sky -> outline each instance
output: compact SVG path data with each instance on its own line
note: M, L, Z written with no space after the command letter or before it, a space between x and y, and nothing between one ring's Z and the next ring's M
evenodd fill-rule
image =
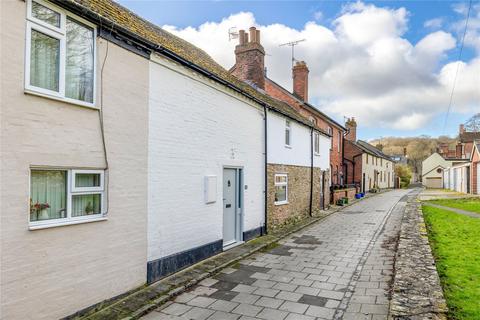
M480 0L472 1L461 58L460 53L469 5L468 1L288 1L185 1L117 0L123 5L144 18L183 38L204 50L228 70L235 62L234 49L239 40L229 38L229 32L255 26L261 30L261 41L266 51L265 63L268 77L290 90L292 86L291 69L291 49L279 44L304 39L295 49L295 59L305 61L309 67L309 102L342 124L346 117L355 117L358 123L357 134L359 138L368 140L388 136L448 135L453 136L458 133L458 126L480 110ZM455 86L450 111L446 117L454 82Z

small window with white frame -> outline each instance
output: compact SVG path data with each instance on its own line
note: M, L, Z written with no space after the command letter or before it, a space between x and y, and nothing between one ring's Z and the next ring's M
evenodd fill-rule
M288 203L288 175L286 174L275 174L275 205L279 205Z
M30 227L47 227L53 225L58 225L78 223L102 218L106 215L105 204L104 170L47 169L32 169L30 179L30 216L29 221Z
M46 1L40 0L27 0L27 25L25 75L25 88L27 92L34 93L86 106L94 107L95 99L95 83L96 27L87 21L68 12Z
M315 132L314 135L314 153L317 155L321 154L320 153L320 137L318 132Z
M285 146L290 147L291 147L291 124L289 120L286 120L285 125Z

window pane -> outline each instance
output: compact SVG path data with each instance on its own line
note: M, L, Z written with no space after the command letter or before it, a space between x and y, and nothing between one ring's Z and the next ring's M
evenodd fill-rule
M30 78L30 84L34 86L54 91L59 91L59 67L60 45L60 40L54 38L32 29L31 34Z
M68 17L66 27L66 36L67 40L66 47L66 58L65 93L66 97L87 102L93 102L94 57L94 44L93 29L92 29L69 18Z
M32 4L32 16L47 23L51 25L59 28L60 26L60 14L38 3L33 1Z
M287 186L276 186L275 189L275 202L277 202L286 201L287 197Z
M30 217L30 221L34 221L54 219L65 218L66 216L66 171L42 171L36 170L31 172L31 196Z
M101 213L101 194L89 194L85 195L72 195L72 217L75 217L88 215L97 214Z
M98 172L98 174L94 173L77 173L75 176L75 187L100 187L101 183L101 176Z
M290 130L287 128L285 131L285 143L286 145L290 145Z
M278 183L286 183L287 181L287 177L285 176L275 176L275 182Z

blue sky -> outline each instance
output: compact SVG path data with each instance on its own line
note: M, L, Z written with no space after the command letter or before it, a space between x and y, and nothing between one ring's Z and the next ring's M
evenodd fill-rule
M462 20L466 15L457 9L469 3L464 1L363 1L361 9L345 9L353 2L329 1L147 1L119 0L121 4L150 21L160 26L170 26L172 31L192 42L208 52L218 61L228 67L231 62L226 56L232 45L226 49L226 53L210 49L211 44L196 39L203 34L202 27L208 22L216 23L217 29L221 29L221 21L241 12L252 13L255 24L264 27L264 33L270 32L277 23L288 30L298 30L299 35L306 29L305 24L312 21L317 25L338 34L339 30L338 25L343 15L363 14L370 8L374 8L373 14L380 14L384 11L397 16L401 8L406 9L406 14L397 20L406 22L403 30L395 37L414 46L430 34L439 31L452 37L455 44L446 45L434 58L438 60L432 70L424 71L426 75L437 76L445 65L457 60L460 46ZM478 106L476 113L480 111L480 103L475 96L468 97L468 88L462 91L467 97L459 97L459 101L471 100L459 108L461 112L455 111L455 101L445 132L443 128L445 113L441 111L448 108L448 99L435 100L436 106L431 106L432 101L421 103L425 114L419 121L417 126L408 126L409 117L404 126L387 121L381 125L375 125L375 121L369 121L368 116L351 107L337 112L334 106L338 106L344 99L334 90L325 97L320 88L311 101L317 105L331 104L332 106L323 110L339 121L343 121L343 116L356 116L364 121L359 123L359 138L368 139L384 136L407 136L425 134L435 136L445 133L451 135L457 132L458 124L468 119L473 113L472 102ZM468 63L479 58L478 48L473 45L466 45L461 60ZM480 5L471 11L471 24L476 28L477 18L480 25ZM288 87L288 69L278 76L278 82ZM311 66L311 74L318 79L319 88L323 82L321 74L315 75ZM475 74L479 71L475 68L470 71L475 76L463 78L476 81ZM329 70L328 66L321 66L319 73L327 74ZM340 98L337 104L330 103L335 98ZM405 112L417 113L414 107ZM421 90L429 90L430 84L428 84ZM389 102L395 97L383 97ZM393 119L399 115L385 115ZM275 56L276 49L272 46L271 50ZM403 108L404 104L400 104L394 108ZM470 34L473 35L479 28L472 30ZM226 43L228 40L227 32L224 33ZM317 56L321 59L323 53L319 52ZM370 98L378 101L378 95ZM307 51L303 56L311 56ZM418 120L412 115L413 122ZM447 84L443 91L448 91ZM220 37L217 42L224 41ZM267 53L270 50L266 44ZM385 104L385 109L391 108ZM410 128L404 131L403 127Z

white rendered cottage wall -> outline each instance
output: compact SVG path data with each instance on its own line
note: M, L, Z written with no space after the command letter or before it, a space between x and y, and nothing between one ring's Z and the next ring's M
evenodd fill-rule
M231 93L215 83L160 57L153 57L150 66L149 141L149 158L148 227L148 257L149 261L194 248L222 239L223 221L222 184L223 166L243 167L244 183L248 188L244 191L244 215L243 232L260 227L264 224L264 130L263 109L253 104L242 97ZM216 203L205 204L204 185L205 176L217 175L217 186Z
M290 124L290 146L285 146L285 136L286 122L287 118L278 113L272 111L268 113L268 163L311 167L311 129L293 120L289 120ZM323 170L329 169L330 149L330 138L320 134L320 151L318 155L314 155L314 167L319 167Z

